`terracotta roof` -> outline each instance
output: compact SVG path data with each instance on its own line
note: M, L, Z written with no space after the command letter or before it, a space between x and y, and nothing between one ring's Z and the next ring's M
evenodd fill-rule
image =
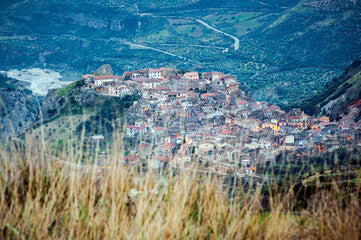
M138 156L134 155L126 155L128 156L124 156L124 160L132 161L136 161L140 158Z
M162 162L166 162L168 159L167 157L160 155L155 156L156 159Z
M83 79L87 79L89 77L94 75L88 74L82 76Z
M155 69L149 69L148 72L151 73L161 72L161 70Z
M93 76L94 78L94 80L102 80L109 79L120 78L120 76L112 75L97 75Z
M232 131L228 130L223 130L222 129L221 134L228 135L232 134Z
M271 105L268 109L268 110L273 111L279 110L281 108L279 106L275 105Z
M149 79L143 76L141 76L139 77L134 78L134 81L139 82L141 82L144 81Z
M173 143L167 143L169 144L165 144L164 143L163 148L170 149L174 147L176 145Z
M128 125L127 128L132 129L141 130L145 128L143 127L137 127L132 125Z

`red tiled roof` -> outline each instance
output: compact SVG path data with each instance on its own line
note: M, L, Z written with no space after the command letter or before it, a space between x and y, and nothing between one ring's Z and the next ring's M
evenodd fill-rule
M143 127L139 127L131 125L128 125L127 128L132 129L141 130L145 128Z
M279 110L281 108L279 106L275 105L271 105L268 109L268 110L273 111Z
M142 76L134 78L134 81L138 82L142 82L143 81L148 80L148 78Z
M322 126L335 125L339 125L335 122L321 122L320 125Z
M89 77L94 75L88 74L82 76L83 79L87 79Z
M173 143L167 143L169 144L165 144L164 143L163 148L170 149L174 147L176 145Z
M159 90L165 90L163 91L169 90L169 88L162 86L158 86L152 89Z
M222 129L221 134L228 135L232 134L232 131L228 130L223 130Z
M124 156L124 160L133 161L135 161L139 159L139 157L135 155L126 155L128 156Z
M156 159L162 162L166 162L168 159L167 157L160 155L155 156Z
M153 73L160 72L160 70L156 69L149 69L148 71L149 73Z
M93 76L94 78L94 80L102 80L109 79L120 78L120 76L114 75L97 75Z

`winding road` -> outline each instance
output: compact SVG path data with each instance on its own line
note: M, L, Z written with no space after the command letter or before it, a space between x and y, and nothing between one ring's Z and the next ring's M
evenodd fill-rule
M233 39L234 41L234 48L236 52L239 48L240 44L240 40L236 37L213 27L202 20L188 17L183 18L195 21L212 30L227 36ZM172 53L159 49L139 44L135 43L132 43L126 42L124 43L129 45L129 46L141 49L146 49L155 51L171 56L183 59L184 60L191 61L188 58ZM143 13L139 15L142 16L140 17L145 16L162 17L166 17L164 16L159 16L155 15L152 13ZM221 47L210 46L202 45L188 45L190 46L199 47L203 47L216 48L221 49ZM222 48L225 49L227 48Z
M221 33L227 36L232 38L235 41L234 46L235 51L237 51L239 49L240 41L237 37L234 36L224 32L211 26L203 21L199 19L196 19L194 20L208 28L220 33Z
M235 43L234 44L234 48L236 52L239 48L240 44L240 39L235 36L222 31L214 27L213 27L202 20L194 18L188 17L183 17L175 16L173 17L186 19L190 20L195 21L212 30L225 35L233 39ZM156 15L152 13L142 13L144 14L140 14L140 16L144 16L161 17L171 17L173 16L168 16Z
M228 49L225 47L214 46L204 45L186 44L169 43L168 43L152 43L153 45L164 46L174 46L179 47L177 46L184 47L184 46L191 47L208 48L223 50Z

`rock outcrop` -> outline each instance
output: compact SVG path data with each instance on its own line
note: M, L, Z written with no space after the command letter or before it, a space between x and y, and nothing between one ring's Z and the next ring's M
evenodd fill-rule
M114 73L110 64L106 64L104 65L103 65L97 69L97 71L93 74L96 75L114 75Z
M42 103L41 108L41 113L42 118L39 120L45 122L51 120L65 112L74 113L81 112L83 108L89 106L95 102L96 96L94 89L82 89L81 86L82 83L80 81L73 83L74 85L64 94L60 94L62 89L58 89L49 93L46 97Z
M343 74L329 82L320 93L315 95L304 101L300 107L304 110L310 115L317 114L328 115L331 119L336 120L338 119L340 115L347 111L348 107L358 102L361 98L361 57L352 63L343 73Z
M74 83L63 88L50 91L43 101L41 103L37 97L33 95L31 91L27 89L17 80L0 75L0 142L7 141L16 137L23 133L29 128L35 124L49 121L66 112L74 113L75 112L80 112L82 108L90 105L95 101L96 95L94 89L81 89L82 81L74 82Z
M17 136L22 133L28 128L38 119L39 113L39 104L36 98L31 94L27 91L19 90L12 90L0 88L0 142L6 141Z

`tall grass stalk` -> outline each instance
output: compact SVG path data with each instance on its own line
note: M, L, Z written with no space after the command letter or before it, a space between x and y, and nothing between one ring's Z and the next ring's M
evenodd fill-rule
M140 171L136 168L126 168L122 165L123 145L120 140L114 142L114 146L109 150L114 158L110 166L104 169L91 165L85 166L59 164L45 144L34 144L32 140L25 140L26 149L12 144L0 150L1 159L0 174L0 239L7 239L361 239L361 211L358 193L350 196L347 203L343 202L342 193L335 185L329 192L319 191L309 202L308 207L298 213L290 210L296 200L293 195L292 187L285 193L272 192L267 212L262 206L262 185L247 191L240 186L230 198L229 189L220 188L220 179L211 175L200 175L195 169L191 171L180 169L176 174L170 169L159 172L154 170ZM72 149L59 154L63 158L69 157L79 162L81 153ZM115 139L123 139L120 135Z

